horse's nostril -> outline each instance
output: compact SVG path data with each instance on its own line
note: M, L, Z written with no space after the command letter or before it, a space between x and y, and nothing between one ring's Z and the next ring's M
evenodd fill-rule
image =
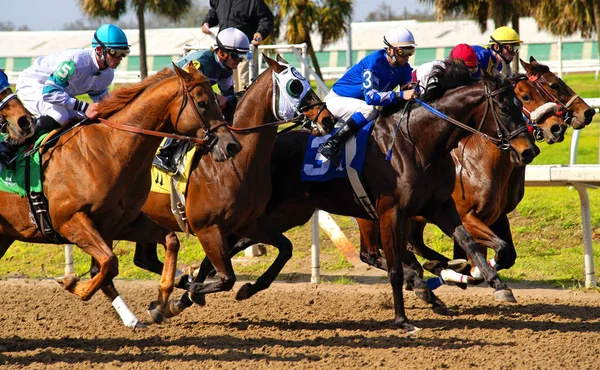
M228 155L232 156L240 152L241 150L241 144L237 143L229 143L226 148Z
M585 122L587 125L592 120L596 112L595 113L595 109L589 108L591 109L588 109L584 112Z

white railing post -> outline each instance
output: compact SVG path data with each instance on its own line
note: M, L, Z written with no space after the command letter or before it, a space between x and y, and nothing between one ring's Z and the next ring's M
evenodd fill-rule
M65 276L74 274L74 270L73 249L73 245L71 244L66 244L65 247Z
M318 210L315 210L311 219L311 278L311 283L317 284L321 282L320 271L320 262L319 229Z
M580 205L582 221L582 226L584 250L585 285L586 288L596 288L596 284L594 268L594 262L591 225L590 204L586 186L583 184L576 183L572 185L578 190L580 198Z

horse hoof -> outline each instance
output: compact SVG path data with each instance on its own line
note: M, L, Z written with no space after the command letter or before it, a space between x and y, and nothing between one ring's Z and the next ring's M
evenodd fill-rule
M79 279L76 275L72 274L69 274L61 278L57 278L56 280L58 284L59 284L65 289L69 291L72 291L79 280Z
M150 304L150 305L147 311L149 315L153 322L157 324L161 324L164 321L165 317L161 311L159 309L158 303L155 301Z
M176 300L172 299L168 303L164 313L164 317L167 318L171 318L178 315L185 310L186 307L184 306L180 300Z
M472 267L470 262L464 259L454 259L456 260L451 260L447 262L447 267L459 273L464 275L468 275L471 268Z
M133 328L134 330L137 329L145 329L149 328L143 323L139 321L138 320Z
M431 302L431 297L430 290L425 288L416 288L415 287L414 292L417 297L418 298L426 302Z
M190 286L190 279L191 279L190 275L186 274L182 274L177 277L175 277L174 282L174 287L179 289L188 290Z
M204 294L200 294L188 293L188 295L191 301L196 304L200 306L205 306L206 304L205 296Z
M244 300L250 298L254 293L251 292L252 285L250 283L246 283L239 289L236 295L236 300Z
M402 328L407 334L412 335L416 334L417 333L422 330L422 329L415 326L411 324L407 323L406 323L402 325Z
M496 290L494 293L494 298L499 301L510 303L515 303L517 302L511 290L509 289L505 289L501 290Z

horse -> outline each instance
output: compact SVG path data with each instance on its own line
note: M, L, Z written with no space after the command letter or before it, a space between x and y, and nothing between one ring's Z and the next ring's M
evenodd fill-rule
M0 131L7 133L10 141L16 144L22 143L28 138L32 136L34 132L35 119L18 98L16 94L12 90L7 77L4 71L0 70Z
M186 218L190 229L198 238L209 260L215 267L220 277L219 281L208 284L193 283L189 288L192 293L184 295L180 301L171 301L169 314L176 315L193 303L190 299L203 299L205 293L231 290L236 279L229 254L230 246L226 239L231 232L275 246L280 251L276 259L282 267L291 257L291 243L283 234L272 227L263 212L271 195L271 156L277 134L277 125L286 121L308 119L313 125L313 133L323 134L332 130L336 121L325 105L310 87L308 81L282 59L277 61L265 56L268 68L252 83L237 105L231 129L244 148L233 161L225 163L215 163L211 158L196 156L193 161L188 183L186 199ZM169 194L151 193L142 211L154 220L170 230L182 230L171 211ZM137 266L156 273L162 271L162 263L158 260L155 244L137 243L134 262ZM264 290L279 272L277 267L268 270L268 278L257 283L258 287L244 286L238 293L238 297L246 297L255 293L255 289ZM295 102L288 108L283 121L279 122L278 113L273 110L285 106L285 101Z
M406 331L417 330L409 323L405 314L402 293L403 274L402 265L405 253L408 220L415 215L425 215L458 241L467 250L476 253L476 245L461 223L451 196L454 185L454 172L450 152L466 134L474 132L488 137L490 141L498 142L494 136L499 134L510 139L511 157L516 163L531 163L538 150L526 129L517 100L508 80L500 76L486 76L482 82L459 87L469 83L470 75L463 64L449 64L439 78L444 91L451 89L435 103L437 109L454 118L448 121L422 108L411 109L396 138L395 130L402 113L397 111L390 115L382 114L374 123L374 129L367 147L362 179L370 199L375 205L387 266L391 266L388 272L393 292L396 324ZM332 213L374 220L355 200L354 192L347 180L338 179L323 183L301 182L301 173L308 135L300 132L290 132L277 139L273 159L273 194L266 210L274 226L280 230L286 230L290 219L298 220L299 215L311 214L316 207ZM479 258L477 266L482 266L487 281L494 284L497 295L511 297L511 291L499 279L495 271L488 266L483 258ZM207 276L206 259L202 265L197 278L201 279ZM386 160L386 154L392 148L391 162ZM239 242L248 244L246 238Z
M138 230L155 224L140 212L149 192L151 183L150 172L152 160L163 136L173 136L194 141L211 154L215 161L224 161L234 156L241 148L227 127L208 79L193 67L187 72L175 66L175 72L166 69L139 83L115 91L98 105L99 118L90 123L76 126L59 137L55 145L42 154L43 187L48 207L41 212L48 213L51 228L56 232L52 235L46 227L39 228L31 219L28 200L12 193L0 193L3 206L0 212L0 259L15 240L54 244L67 242L75 244L99 264L99 273L84 283L73 275L66 275L61 282L65 289L85 301L90 299L98 289L102 290L112 302L127 327L139 327L144 325L129 310L111 282L118 273L118 261L112 250L110 241L138 234L138 239L144 241L153 240L164 244L168 261L161 277L158 300L151 304L151 310L156 312L153 317L161 317L171 292L167 290L173 279L179 242L175 234L156 225L154 233Z

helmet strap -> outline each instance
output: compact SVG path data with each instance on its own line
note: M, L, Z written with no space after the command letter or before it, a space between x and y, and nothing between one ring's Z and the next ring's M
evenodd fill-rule
M107 60L106 62L107 50L106 46L97 36L97 32L94 33L94 38L98 44L101 48L102 49L102 53L100 54L99 55L102 62L105 66L105 68L108 67ZM97 55L99 54L97 53L96 53Z
M499 49L498 52L496 52L500 57L506 64L510 64L510 60L509 62L503 55L503 51L504 47L503 44L498 41L491 36L490 35L490 39L497 45Z

